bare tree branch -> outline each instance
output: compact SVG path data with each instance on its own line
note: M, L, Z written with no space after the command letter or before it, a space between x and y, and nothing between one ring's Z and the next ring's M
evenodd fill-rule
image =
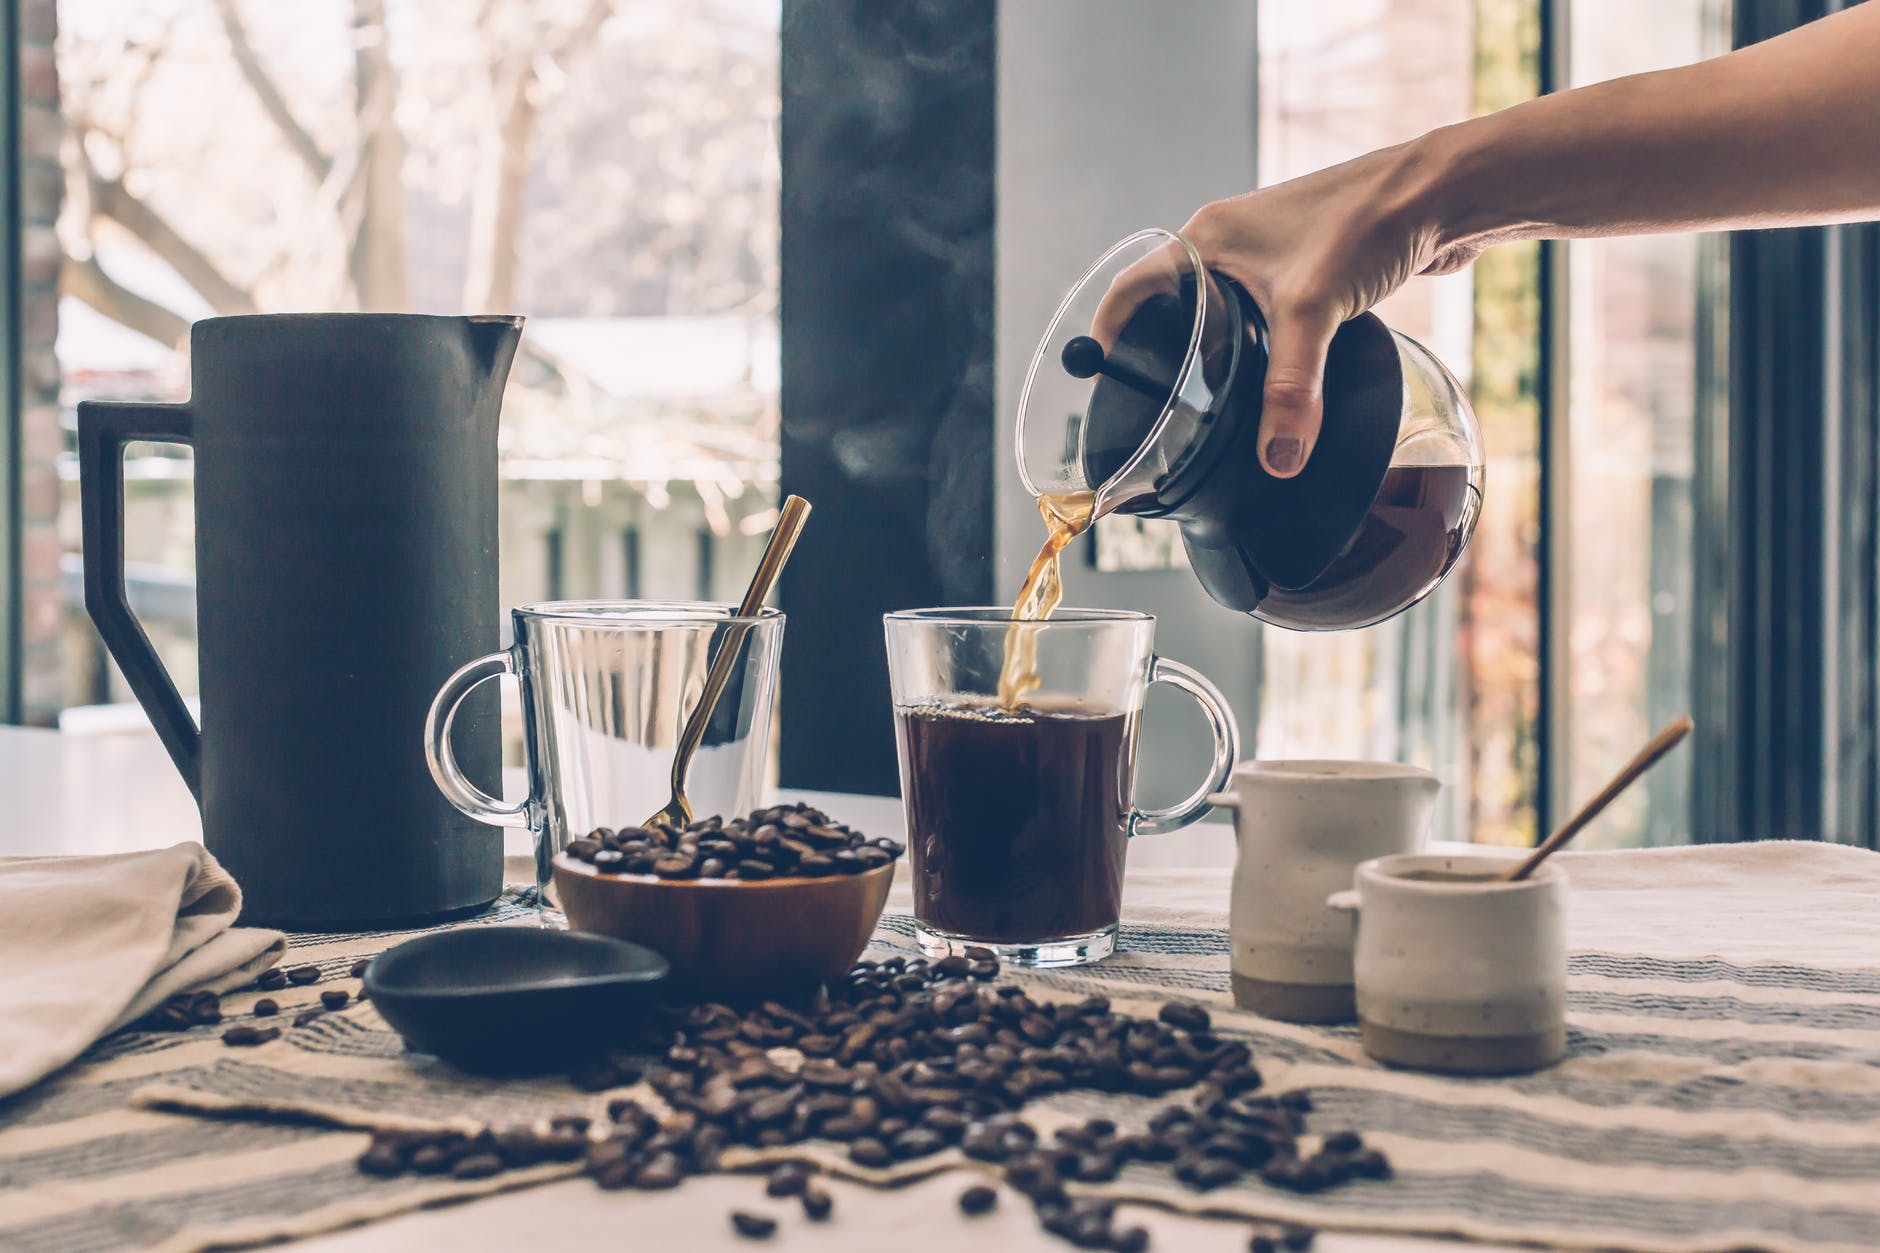
M498 72L492 87L496 114L490 144L495 153L483 160L472 205L470 252L465 274L464 307L473 312L502 312L514 307L520 266L519 247L528 173L532 159L538 115L534 94L536 75L526 51L511 60L505 72Z
M404 140L394 117L398 88L397 76L390 54L384 0L354 0L355 84L363 177L357 226L349 250L349 271L360 308L369 311L399 311L407 305L407 280L403 180Z
M94 255L85 259L65 258L61 268L61 290L129 329L144 335L167 348L176 349L187 336L190 324L188 319L120 284L104 271Z
M257 96L264 110L282 134L289 147L308 169L316 182L325 180L331 161L295 116L280 88L260 60L241 20L235 0L216 0L216 6L236 64L244 79Z
M227 278L209 257L186 239L158 212L126 189L121 180L104 178L88 168L88 185L92 213L110 218L130 232L196 290L219 315L256 313L257 306L251 294Z
M472 203L470 253L465 273L464 306L467 310L498 312L516 307L520 268L520 242L526 207L525 196L540 118L542 82L540 36L519 44L510 41L514 31L499 28L497 4L492 3L484 9L480 21L490 58L489 72L493 119L488 148L493 149L482 163ZM557 64L588 48L615 7L615 0L591 0L581 17L544 54Z

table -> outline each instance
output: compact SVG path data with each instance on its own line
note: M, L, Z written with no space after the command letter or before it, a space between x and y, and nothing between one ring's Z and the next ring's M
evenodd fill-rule
M1714 1232L1746 1206L1779 1206L1789 1247L1833 1229L1840 1248L1880 1248L1880 1218L1869 1183L1880 1174L1880 1143L1870 1111L1880 1111L1880 915L1880 862L1871 854L1810 844L1562 856L1574 889L1569 935L1576 957L1576 1054L1557 1071L1461 1094L1421 1077L1364 1065L1351 1042L1343 1070L1325 1064L1328 1035L1239 1015L1257 1054L1329 1102L1361 1093L1419 1101L1422 1113L1393 1127L1425 1146L1393 1187L1497 1184L1504 1203L1555 1187L1572 1202L1550 1232L1561 1241L1590 1230ZM575 1179L304 1240L305 1247L361 1253L419 1247L586 1249L621 1239L645 1247L751 1248L730 1233L725 1214L756 1199L750 1178L703 1177L670 1194L607 1194ZM0 777L12 790L14 822L0 829L0 852L85 852L163 844L195 836L194 812L153 738L68 736L0 729ZM1206 826L1133 848L1124 916L1140 925L1124 958L1078 973L1113 987L1162 965L1220 991L1226 973L1218 957L1196 966L1195 952L1218 953L1231 840L1225 828ZM952 1209L960 1180L943 1177L889 1192L832 1183L839 1219L823 1227L785 1226L771 1246L876 1249L893 1239L935 1250L987 1243L1058 1250L1021 1204L968 1224ZM1151 1228L1157 1248L1244 1249L1247 1227L1134 1209L1128 1219ZM871 830L900 829L894 800L800 794ZM1329 1234L1318 1245L1331 1253L1413 1253L1445 1241ZM409 1072L392 1037L375 1057L401 1084ZM1588 1205L1622 1215L1618 1227L1588 1228ZM1485 1230L1444 1219L1421 1230ZM1569 1089L1564 1120L1545 1111ZM1517 1221L1484 1234L1533 1230ZM1360 1112L1352 1124L1387 1134ZM1630 1106L1626 1091L1650 1098Z
M9 819L0 832L0 854L76 854L134 850L201 838L194 802L153 734L143 727L78 734L0 726L0 789L9 799ZM752 1199L751 1180L706 1176L668 1194L607 1194L578 1179L410 1214L295 1244L311 1253L391 1253L416 1248L528 1247L534 1253L588 1250L620 1241L630 1229L635 1248L748 1249L754 1246L729 1232L725 1212ZM887 1230L920 1233L920 1248L978 1253L987 1247L1061 1250L1068 1246L1040 1232L1027 1207L1009 1204L993 1215L969 1224L960 1221L954 1204L962 1182L944 1176L889 1193L868 1193L871 1214L886 1217ZM1232 832L1225 823L1207 822L1181 833L1138 842L1131 850L1132 870L1210 868L1226 875L1233 863ZM1141 1210L1157 1249L1244 1251L1246 1227ZM900 835L904 828L898 799L792 791L778 799L808 800L867 830ZM806 1237L802 1227L786 1227L766 1247L871 1250L883 1247L884 1226L834 1222ZM1500 1248L1430 1240L1326 1235L1317 1247L1327 1253L1423 1253L1441 1247ZM866 1190L831 1180L838 1216ZM507 832L506 851L519 867L529 854L525 833ZM513 799L525 784L513 770L504 782Z

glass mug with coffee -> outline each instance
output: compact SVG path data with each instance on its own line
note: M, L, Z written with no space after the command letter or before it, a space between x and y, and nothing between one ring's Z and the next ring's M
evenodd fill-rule
M1115 950L1127 840L1132 836L1176 830L1204 816L1239 756L1238 729L1225 697L1195 670L1153 655L1154 617L1128 611L1061 610L1047 620L1015 622L1010 608L910 610L886 615L885 628L913 877L917 943L933 957L986 946L1014 965L1058 966L1097 961ZM1194 695L1213 727L1213 754L1205 778L1192 795L1166 809L1137 809L1133 798L1140 709L1149 684L1165 682ZM1025 658L1026 681L1015 689L1007 672L1008 650Z

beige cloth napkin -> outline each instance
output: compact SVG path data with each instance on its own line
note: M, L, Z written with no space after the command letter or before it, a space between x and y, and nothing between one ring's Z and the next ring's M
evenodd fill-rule
M280 932L232 926L241 905L240 887L201 845L182 842L167 849L104 856L0 858L0 1097L19 1091L72 1060L102 1036L143 1015L173 994L202 990L221 992L240 986L279 960L287 946Z

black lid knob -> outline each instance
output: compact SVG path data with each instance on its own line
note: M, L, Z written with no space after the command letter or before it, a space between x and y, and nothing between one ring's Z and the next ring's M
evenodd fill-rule
M1145 371L1129 364L1121 350L1107 354L1099 341L1089 336L1077 336L1067 341L1061 352L1061 362L1067 373L1076 378L1087 378L1100 374L1158 402L1167 398L1172 390L1172 384L1152 377ZM1180 361L1178 356L1173 362L1154 362L1156 366L1166 365L1178 369Z
M1061 358L1063 369L1074 378L1089 378L1102 371L1105 361L1105 352L1100 342L1089 336L1077 336L1067 341L1062 349Z

